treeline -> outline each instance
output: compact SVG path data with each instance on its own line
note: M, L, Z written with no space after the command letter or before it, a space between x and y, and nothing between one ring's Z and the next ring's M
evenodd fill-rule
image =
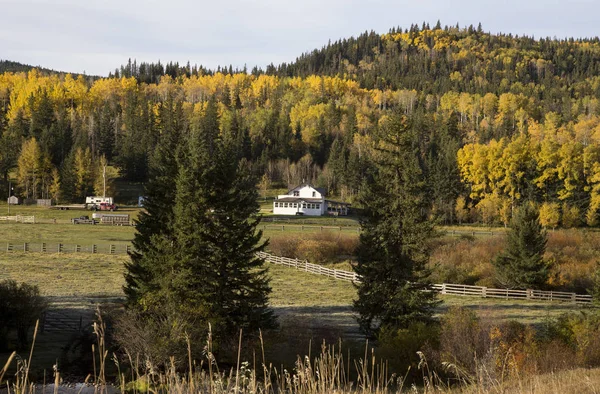
M600 79L596 74L599 40L553 40L485 34L481 28L413 27L408 30L394 29L384 35L367 34L336 43L299 59L296 63L247 73L225 67L216 71L170 63L166 65L130 62L109 78L92 81L81 76L43 75L38 72L0 74L0 171L6 180L13 169L18 169L20 151L24 142L35 138L45 159L44 173L56 168L63 200L80 198L84 186L77 185L76 156L88 150L92 168L97 168L101 157L120 170L120 176L130 181L148 181L148 161L163 135L179 128L185 133L196 131L210 99L217 103L220 133L236 135L257 176L283 187L307 181L327 188L329 193L352 202L368 173L379 143L376 134L395 111L407 115L409 128L417 134L416 152L435 214L445 222L468 221L507 222L513 207L525 200L546 203L577 216L576 222L596 224L598 211L598 158L600 111ZM326 67L337 55L339 70ZM21 193L28 188L20 177ZM90 175L87 182L88 190L94 187ZM29 178L42 179L32 171Z

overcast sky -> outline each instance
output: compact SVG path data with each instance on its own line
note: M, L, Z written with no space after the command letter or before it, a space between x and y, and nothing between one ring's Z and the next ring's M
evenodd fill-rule
M481 21L485 31L557 37L589 37L598 35L600 0L411 0L372 0L366 1L344 0L231 0L211 1L195 0L0 0L0 58L59 70L97 75L106 75L131 57L141 61L178 61L184 64L188 61L215 69L217 65L248 66L249 70L255 65L262 67L270 63L290 62L303 52L322 47L328 42L358 34L367 30L384 33L394 26L409 27L411 23L429 22L433 27L438 19L445 25L476 25Z

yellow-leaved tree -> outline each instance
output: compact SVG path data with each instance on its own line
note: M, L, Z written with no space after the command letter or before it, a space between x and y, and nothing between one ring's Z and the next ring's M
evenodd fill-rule
M118 171L115 167L109 166L106 158L103 154L98 161L94 171L94 181L93 186L95 195L98 196L114 197L115 193L115 188L114 181L119 175Z
M560 205L557 203L553 203L545 202L540 206L539 213L539 219L542 226L546 228L550 228L555 229L559 225L560 221Z
M35 138L32 138L23 142L20 155L18 159L18 171L17 176L19 185L23 190L25 198L36 198L38 194L38 189L40 185L41 177L41 166L42 154L40 147Z

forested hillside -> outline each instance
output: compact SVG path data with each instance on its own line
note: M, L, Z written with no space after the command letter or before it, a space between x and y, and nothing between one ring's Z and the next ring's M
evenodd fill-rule
M546 219L562 215L562 225L598 224L600 199L600 40L557 40L487 34L480 28L411 26L408 30L394 29L383 35L371 33L333 43L298 58L296 62L247 73L224 67L212 72L201 67L131 63L118 69L108 78L94 80L32 71L0 74L0 170L5 181L11 172L18 178L19 195L79 200L92 191L102 156L120 170L121 176L130 181L147 181L147 166L161 134L196 130L210 100L217 101L221 134L238 138L257 175L284 186L310 181L351 202L377 158L378 132L395 110L404 114L415 138L412 144L431 198L432 212L444 221L507 223L513 207L528 199L544 205Z

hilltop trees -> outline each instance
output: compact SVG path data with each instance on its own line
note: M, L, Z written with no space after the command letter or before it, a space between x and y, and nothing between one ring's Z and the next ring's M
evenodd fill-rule
M413 26L407 29L395 28L382 35L372 32L334 43L298 58L296 62L249 73L222 67L215 71L189 65L136 63L134 59L109 78L74 77L33 70L26 73L0 73L0 174L4 183L14 171L22 142L35 137L41 151L60 172L62 200L79 200L82 194L75 168L77 150L89 150L93 169L103 155L126 181L148 182L153 154L174 122L196 128L211 99L217 102L220 135L243 142L241 149L258 179L266 173L273 184L281 187L304 180L329 188L330 193L352 202L366 177L365 165L372 157L372 148L377 130L394 111L400 111L416 124L422 163L426 173L426 186L434 201L430 215L446 223L458 222L456 202L462 196L461 220L484 222L495 225L506 222L508 211L528 200L569 206L568 215L563 208L561 225L585 224L596 227L600 221L600 105L598 83L600 43L599 39L567 40L541 39L486 33L473 28ZM24 184L16 195L32 193ZM47 187L40 186L36 191L46 193ZM0 186L0 195L8 189Z
M385 124L376 163L360 197L361 202L365 207L359 246L357 252L358 262L354 270L362 277L358 287L358 298L353 305L359 316L359 323L363 331L369 334L376 334L382 327L405 328L412 322L429 320L432 315L432 309L436 304L434 293L428 291L426 263L428 258L426 242L434 233L433 224L426 218L426 210L430 203L427 197L422 172L418 159L418 147L414 129L410 127L407 117L396 112Z

